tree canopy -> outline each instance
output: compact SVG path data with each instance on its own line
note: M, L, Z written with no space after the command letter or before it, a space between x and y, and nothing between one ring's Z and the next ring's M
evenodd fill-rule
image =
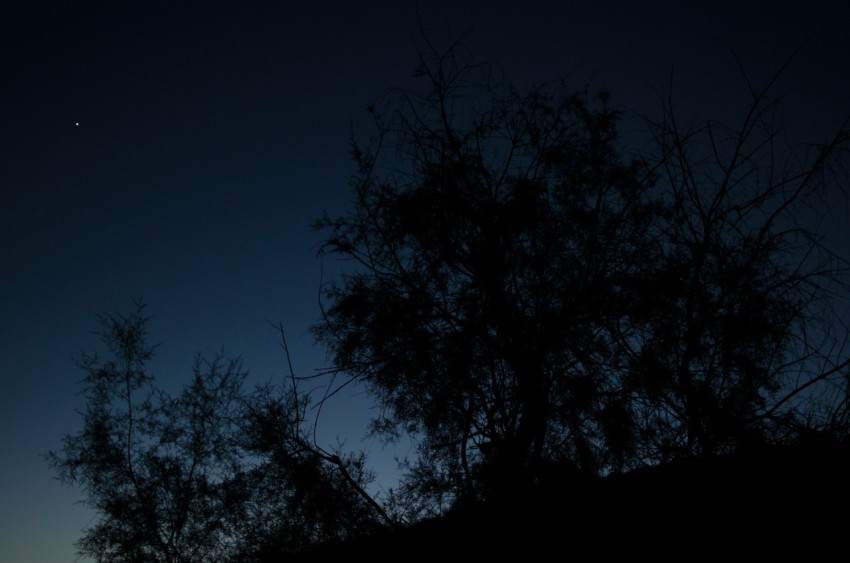
M692 130L681 129L669 104L653 131L653 150L630 153L617 134L617 116L607 93L571 92L559 81L522 93L492 78L489 66L462 64L456 49L423 64L418 74L426 84L422 93L399 92L387 99L384 112L373 109L377 133L368 145L355 144L354 204L350 212L316 223L326 234L325 251L357 263L340 281L327 285L324 318L315 331L332 352L336 369L365 384L385 409L375 429L421 437L419 464L408 473L412 495L431 495L434 502L478 499L540 481L551 464L599 474L690 456L709 456L762 443L793 439L803 428L847 432L847 357L843 344L847 329L831 313L836 289L846 290L845 265L825 247L808 211L835 179L830 173L848 142L845 123L834 137L809 153L780 154L770 122L770 88L751 92L751 108L736 130L711 122Z

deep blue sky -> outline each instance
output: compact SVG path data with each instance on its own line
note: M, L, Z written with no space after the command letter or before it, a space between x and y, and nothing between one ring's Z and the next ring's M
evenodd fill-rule
M317 294L322 264L315 256L319 239L307 226L325 210L340 210L348 198L346 177L354 170L346 153L351 124L365 137L370 132L366 106L394 85L409 84L425 29L437 45L467 32L466 45L478 59L495 61L520 86L561 77L610 89L614 101L648 115L658 115L657 91L673 76L675 97L684 117L741 117L747 90L730 52L734 50L755 85L763 84L795 48L806 42L776 87L786 98L785 124L804 141L824 140L850 112L850 14L841 2L661 2L641 7L622 2L418 2L398 0L391 2L128 2L72 3L6 2L0 12L0 191L0 561L46 563L74 560L72 544L91 517L78 492L56 483L40 454L60 446L63 433L79 428L77 384L82 374L72 363L81 350L96 350L97 313L131 310L132 298L144 298L155 317L150 329L161 344L155 370L165 385L180 385L196 353L242 355L246 368L259 379L283 375L285 362L269 319L287 325L296 370L305 374L327 362L306 331L318 315ZM356 442L369 413L363 396L339 399L321 422L328 440L338 434ZM839 197L828 230L840 240L847 239L847 206ZM637 120L626 120L626 141ZM337 266L325 263L326 276ZM380 455L380 445L365 444Z

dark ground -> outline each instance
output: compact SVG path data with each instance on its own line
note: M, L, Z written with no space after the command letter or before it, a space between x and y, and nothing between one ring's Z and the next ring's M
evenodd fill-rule
M845 559L850 530L850 448L844 445L771 449L705 460L691 460L638 470L631 473L540 488L514 500L472 507L407 528L345 543L324 546L300 557L281 557L275 561L365 560L370 561L438 560L459 558L532 561L541 560L587 560L642 556L673 560L702 560L707 556L738 560L799 556L809 561Z

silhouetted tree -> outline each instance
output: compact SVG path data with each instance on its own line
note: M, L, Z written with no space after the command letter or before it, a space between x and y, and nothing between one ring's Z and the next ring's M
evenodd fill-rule
M293 386L261 386L250 393L244 389L245 374L239 361L216 356L212 361L196 360L191 380L176 397L157 387L146 366L155 350L148 342L147 321L140 303L132 315L103 316L101 338L111 356L103 362L95 355L84 355L79 364L86 372L82 431L65 437L63 451L49 453L49 460L62 481L83 487L88 505L99 515L96 523L85 530L77 545L80 554L105 562L214 562L259 560L267 553L296 552L317 542L352 537L376 525L375 507L367 502L363 488L369 479L360 457L327 452L308 439L303 416L307 399Z
M103 316L101 338L112 356L102 363L97 356L84 355L78 365L86 371L84 395L86 402L81 433L66 436L63 453L49 456L63 482L82 485L89 505L100 515L98 522L86 530L77 545L80 553L101 561L210 561L226 559L228 545L223 539L231 536L240 514L241 500L248 492L243 479L243 462L238 455L238 414L242 402L241 386L245 376L238 362L216 358L210 362L196 361L192 380L176 398L155 387L146 367L155 350L149 342L142 306L129 316Z
M617 376L618 350L612 328L624 309L625 286L646 260L657 205L651 197L651 175L643 162L623 158L617 149L616 112L607 107L607 95L568 94L561 83L550 84L525 95L492 81L488 67L458 65L456 50L419 69L430 89L420 98L402 91L393 101L399 104L388 118L374 111L379 135L372 146L352 150L360 173L354 178L355 206L349 215L321 220L317 226L330 232L324 249L354 259L358 267L326 292L329 303L316 334L332 350L337 368L365 382L387 410L378 427L411 431L423 438L416 483L434 496L485 496L508 483L533 480L541 460L570 462L593 472L621 457L631 422L617 417L627 415Z
M754 94L752 107L739 132L721 140L716 123L696 132L682 132L670 110L659 125L656 148L637 159L625 157L616 133L617 113L608 106L608 94L569 93L559 81L522 94L494 79L488 66L461 64L457 48L423 63L417 74L428 83L423 93L397 92L387 100L388 113L372 109L378 133L366 147L354 141L352 153L359 171L352 181L355 199L348 213L316 222L327 235L323 250L354 262L339 282L325 286L324 319L314 329L333 354L335 370L365 384L384 409L374 428L388 433L409 432L420 440L420 457L409 469L399 506L414 513L438 512L460 498L484 498L545 479L547 463L598 473L679 457L711 454L792 435L779 428L803 424L797 400L821 383L838 383L846 423L846 354L811 340L825 283L843 280L841 269L813 258L822 247L799 213L823 188L831 161L848 140L844 129L809 161L783 161L771 150L763 94ZM705 155L693 152L697 132L706 135ZM822 338L843 327L820 324Z

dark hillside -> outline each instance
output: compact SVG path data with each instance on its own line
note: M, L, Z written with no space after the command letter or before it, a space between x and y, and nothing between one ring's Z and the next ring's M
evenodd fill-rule
M850 498L850 450L846 446L772 449L705 460L687 460L600 479L586 479L578 483L542 488L513 501L475 506L395 532L384 532L362 540L322 547L299 558L306 561L361 557L373 560L414 560L452 557L537 559L544 557L587 559L640 554L690 559L694 555L744 550L755 555L801 550L810 556L830 552L845 541L850 531L847 509ZM291 561L290 556L267 561Z

